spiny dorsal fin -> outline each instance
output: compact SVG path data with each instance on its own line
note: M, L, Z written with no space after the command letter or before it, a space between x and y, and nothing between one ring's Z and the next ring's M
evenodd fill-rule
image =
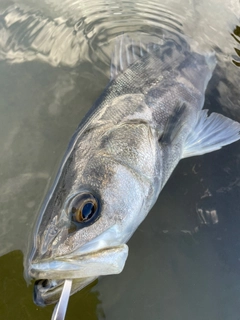
M143 34L137 34L133 40L128 34L124 34L117 37L114 48L111 61L111 75L110 80L115 79L119 74L123 72L131 65L138 60L157 49L162 42L162 40L156 37L151 36L147 36Z

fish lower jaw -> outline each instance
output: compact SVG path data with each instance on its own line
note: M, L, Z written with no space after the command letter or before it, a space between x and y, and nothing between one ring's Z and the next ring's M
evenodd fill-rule
M58 302L62 293L63 287L65 280L64 280L63 280L41 279L43 280L39 280L35 281L34 288L34 292L33 299L36 305L43 307L47 305L53 304ZM97 277L93 277L91 278L73 279L72 284L72 286L70 294L71 295L81 290L85 287L92 283L96 278Z
M117 274L122 271L126 261L128 254L128 246L125 244L119 246L103 249L96 252L89 253L81 256L67 256L50 260L51 259L40 262L36 262L31 264L29 270L29 274L31 278L38 279L54 279L58 280L67 279L75 279L91 277L98 277L102 275Z

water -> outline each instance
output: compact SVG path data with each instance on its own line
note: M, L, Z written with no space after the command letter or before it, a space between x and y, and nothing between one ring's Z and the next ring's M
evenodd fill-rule
M190 37L193 45L204 50L216 50L218 63L206 94L206 107L240 122L240 29L239 24L240 10L238 0L170 1L120 1L106 0L98 1L46 0L42 1L26 0L12 2L0 0L0 201L1 205L0 216L0 319L34 319L50 319L54 306L41 309L32 303L32 286L27 287L23 277L23 255L26 251L33 224L44 196L52 182L70 138L83 116L108 83L111 51L115 37L124 32L135 32L140 31L153 34L161 34L163 28ZM130 252L126 266L121 274L102 278L70 298L66 319L126 319L203 320L239 320L240 286L240 216L239 212L240 182L240 143L238 142L217 152L181 161L162 192L156 205L129 242Z

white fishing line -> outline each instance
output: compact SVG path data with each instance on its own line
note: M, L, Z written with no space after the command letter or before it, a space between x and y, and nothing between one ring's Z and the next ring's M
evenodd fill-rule
M64 282L62 293L58 303L56 305L53 312L51 320L64 320L67 308L72 285L72 280L65 280L65 284Z

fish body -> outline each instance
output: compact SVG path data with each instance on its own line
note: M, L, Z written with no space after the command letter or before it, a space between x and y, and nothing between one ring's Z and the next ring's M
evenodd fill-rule
M56 302L59 298L64 279L73 279L72 293L79 290L101 275L118 273L122 271L128 254L127 242L157 200L158 196L178 162L183 158L212 151L239 139L240 124L215 113L208 116L207 111L203 109L205 90L217 62L213 54L200 54L192 51L185 40L178 41L173 37L166 36L161 40L149 37L143 37L138 41L124 35L117 40L112 60L111 79L109 84L80 125L71 141L53 186L44 203L37 222L31 251L26 260L25 267L26 276L37 280L35 286L35 302L40 305Z

